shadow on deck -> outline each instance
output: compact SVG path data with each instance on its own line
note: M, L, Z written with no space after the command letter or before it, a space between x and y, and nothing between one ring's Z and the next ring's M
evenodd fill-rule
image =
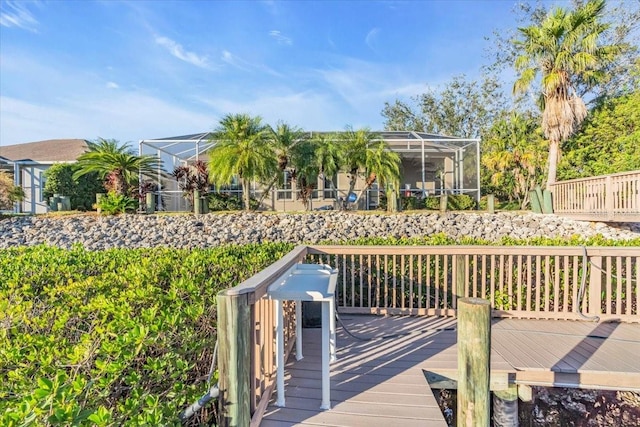
M375 339L367 341L356 340L338 327L338 359L331 367L331 411L319 410L321 394L319 329L305 329L303 333L303 359L297 362L292 354L286 366L286 408L276 407L272 398L260 426L280 426L313 425L387 427L395 425L412 426L446 426L445 421L427 379L434 376L446 380L433 387L454 387L457 372L456 319L449 317L416 317L353 315L342 315L342 320L348 329L356 335ZM508 384L553 386L640 391L640 363L636 360L640 350L640 324L595 323L572 321L508 319L494 319L492 328L491 387L495 390L507 388ZM415 333L384 339L380 337L408 333Z

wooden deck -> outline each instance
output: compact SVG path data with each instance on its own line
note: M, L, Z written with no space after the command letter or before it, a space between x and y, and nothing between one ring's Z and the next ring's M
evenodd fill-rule
M393 317L345 314L341 316L343 323L356 335L376 338L370 341L361 341L350 337L338 326L338 359L331 367L331 392L332 410L320 411L320 362L319 329L305 329L303 333L303 359L297 362L293 353L286 366L286 408L274 407L275 392L260 425L265 427L302 425L387 427L395 425L412 426L447 426L427 379L435 382L432 387L454 387L457 370L456 319L449 317ZM640 391L640 324L611 323L547 320L495 319L492 328L491 387L495 390L504 389L512 384L591 388ZM413 333L380 340L385 335Z

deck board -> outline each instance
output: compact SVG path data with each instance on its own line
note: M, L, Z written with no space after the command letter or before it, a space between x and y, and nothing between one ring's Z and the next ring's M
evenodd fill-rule
M342 320L351 331L360 336L378 338L387 335L417 332L392 338L362 341L352 338L339 327L337 337L337 361L331 365L331 411L319 410L321 395L320 372L320 329L305 329L303 333L303 360L297 361L292 353L285 367L286 408L274 407L275 391L260 426L341 426L389 427L393 425L414 426L446 426L445 422L426 377L428 371L455 378L457 370L456 319L448 317L428 317L343 315ZM588 388L622 389L640 391L640 324L599 323L576 321L520 319L494 319L492 329L492 353L491 357L492 383L494 375L513 373L520 383L541 384L549 383Z

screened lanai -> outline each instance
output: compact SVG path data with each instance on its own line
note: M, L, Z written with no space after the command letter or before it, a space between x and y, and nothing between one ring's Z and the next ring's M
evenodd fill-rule
M480 197L480 156L479 139L460 138L412 131L383 131L374 133L389 145L390 150L397 152L401 158L401 196L422 197L445 194L469 194L478 201ZM140 154L156 156L162 160L163 171L159 170L157 180L163 196L158 208L164 210L184 210L189 208L175 182L167 182L166 174L178 166L183 166L198 160L206 161L208 152L216 143L216 134L212 132L138 141ZM252 197L262 201L261 209L282 211L306 209L298 199L295 180L284 174L276 188L271 189L269 194L263 194L265 188L256 182L252 187ZM320 176L311 201L311 209L335 209L341 201L348 197L349 182L346 173L331 178ZM380 202L381 191L374 185L361 200L358 209L376 209ZM237 181L225 187L211 190L240 195L241 189ZM341 132L306 132L307 137L336 135ZM359 179L356 188L357 192L364 184L364 179Z

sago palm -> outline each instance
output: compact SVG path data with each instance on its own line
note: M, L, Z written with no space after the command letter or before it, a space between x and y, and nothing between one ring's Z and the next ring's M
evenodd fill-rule
M230 184L236 175L239 179L242 185L244 209L248 211L250 207L250 186L253 181L264 183L274 176L277 169L276 155L273 147L268 140L268 128L263 125L260 117L252 117L246 114L228 114L222 118L214 136L215 144L209 153L209 173L211 182L217 186Z
M136 185L140 173L153 176L157 172L160 162L157 157L145 155L141 156L135 154L128 144L120 145L117 140L99 138L96 142L88 142L89 150L78 157L77 164L78 168L74 175L74 179L90 173L95 172L105 183L105 187L108 191L112 191L119 195L129 195L132 188Z
M515 62L515 68L520 74L514 86L514 93L523 93L529 88L540 74L541 102L543 106L542 128L549 143L548 172L547 187L556 180L557 165L560 153L560 144L572 135L586 117L587 110L584 102L576 91L577 79L591 86L604 78L602 71L603 66L611 62L620 50L620 46L610 45L601 45L600 41L608 26L600 22L605 6L605 0L591 0L571 11L556 7L540 24L519 29L521 38L514 42L520 53Z

